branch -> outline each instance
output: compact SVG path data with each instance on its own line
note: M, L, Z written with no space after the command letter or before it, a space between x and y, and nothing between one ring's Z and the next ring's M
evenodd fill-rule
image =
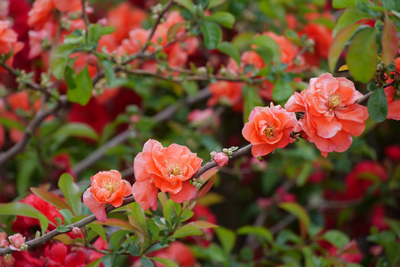
M19 153L25 150L26 146L28 143L31 137L43 121L49 116L55 113L63 107L68 103L67 96L61 96L59 102L53 107L43 111L39 110L36 114L34 118L28 125L25 129L22 139L11 148L5 152L0 155L0 166L4 165L8 161L10 160Z
M109 149L127 141L130 135L131 131L128 129L114 137L102 146L80 162L73 167L72 171L77 175L87 168L91 166L96 162L101 159L108 150ZM168 119L174 115L177 111L180 106L191 105L195 103L203 100L209 97L210 93L207 87L198 92L198 96L192 97L190 96L178 104L176 105L172 105L161 111L152 117L156 122L162 122Z
M42 236L32 240L25 242L26 245L28 245L28 249L32 249L33 248L41 245L59 235L64 234L60 232L59 233L56 229ZM95 215L91 215L75 223L68 226L69 230L68 232L72 231L73 227L81 228L90 223L96 220L96 219ZM8 254L15 252L16 251L12 250L8 247L0 249L0 256ZM127 205L135 201L134 197L130 195L130 197L125 198L122 205L123 206ZM115 209L117 209L111 205L106 208L106 212L107 214L114 210Z
M144 46L141 48L140 53L142 53L149 47L150 43L151 40L154 35L158 25L160 24L161 20L168 9L172 6L173 2L174 1L170 0L165 4L164 8L158 16L158 17L151 29L150 34Z
M25 242L26 245L28 245L28 249L31 249L40 245L41 245L59 235L64 234L60 232L56 229L38 238ZM81 228L92 222L96 220L95 215L91 215L75 223L66 227L70 230L68 232L72 231L73 227ZM203 173L212 168L216 166L215 161L207 163L199 169L199 171L194 174L192 178L196 178L200 177ZM246 154L250 152L252 145L248 145L236 151L232 156L232 158L239 157ZM122 206L120 207L125 206L135 201L134 196L125 197ZM0 249L0 256L8 254L15 252L9 248ZM116 208L111 205L106 208L106 215L112 211Z
M370 92L366 94L365 95L358 99L356 103L359 104L363 104L366 100L370 99L369 98L372 94L372 92ZM394 80L392 81L391 82L384 85L383 84L383 88L386 88L391 86L398 81Z

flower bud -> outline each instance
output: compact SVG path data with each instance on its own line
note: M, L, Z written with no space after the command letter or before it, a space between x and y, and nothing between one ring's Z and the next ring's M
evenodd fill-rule
M24 243L22 245L21 243L20 250L22 251L26 251L28 249L28 245Z
M210 151L211 160L214 160L214 156L218 153L214 151L212 151L211 153Z
M198 73L202 74L206 74L207 72L207 68L203 66L204 67L199 67L197 70Z
M227 154L229 150L226 148L224 148L223 151L223 153Z
M11 254L6 254L3 258L1 263L2 265L0 266L9 267L13 267L15 263L15 259L13 258Z
M18 233L8 237L8 240L9 238L11 244L10 247L12 250L16 250L18 251L22 250L21 246L25 243L25 237L24 237L20 234Z
M176 38L178 42L182 42L185 41L186 37L186 33L182 31L180 31L176 34Z
M89 55L87 60L88 64L89 65L93 67L96 67L98 63L98 60L96 56L92 54Z
M214 160L219 167L223 167L226 166L229 160L228 156L224 153L220 152L218 153L214 156Z
M80 234L80 228L76 227L73 227L72 232L73 234L77 236L78 235Z

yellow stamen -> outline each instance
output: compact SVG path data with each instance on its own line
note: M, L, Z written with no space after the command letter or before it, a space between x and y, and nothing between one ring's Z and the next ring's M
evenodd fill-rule
M104 188L108 191L110 192L110 197L113 194L118 186L118 183L114 182L110 182L106 183L107 182L103 183L103 188Z
M274 128L272 127L267 127L264 131L265 136L269 138L274 136L275 134Z
M329 100L329 106L330 110L333 110L334 109L341 104L341 100L340 95L332 95Z

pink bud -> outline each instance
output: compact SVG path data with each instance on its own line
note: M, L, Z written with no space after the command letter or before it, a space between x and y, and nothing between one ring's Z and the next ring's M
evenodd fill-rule
M4 248L9 246L9 242L7 240L7 234L4 232L0 232L0 248Z
M182 42L186 39L186 33L182 31L179 31L176 35L176 37L177 41Z
M15 263L15 259L10 255L12 254L7 254L9 255L4 256L2 260L2 261L1 263L1 259L0 257L0 262L2 265L0 266L9 267L13 267Z
M96 56L92 54L91 53L88 57L88 61L87 59L88 65L89 65L93 67L96 67L98 63L98 60Z
M269 207L270 205L271 207L272 202L270 198L258 198L256 202L257 202L258 207L261 209L265 209Z
M108 22L108 19L104 17L104 18L98 20L97 23L101 25L102 26L107 26Z
M136 114L134 114L130 116L130 122L135 123L139 122L140 120L140 116Z
M10 247L13 251L14 250L20 251L21 245L25 243L25 237L24 237L20 234L18 233L8 237L11 243Z
M217 164L218 166L222 167L226 166L229 160L228 156L224 153L220 152L216 154L215 153L214 160Z
M72 232L73 234L77 236L78 235L80 234L80 228L76 227L73 227Z

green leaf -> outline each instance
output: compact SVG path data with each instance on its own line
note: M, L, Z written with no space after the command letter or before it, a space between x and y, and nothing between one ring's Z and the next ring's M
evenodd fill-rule
M268 66L269 66L274 57L272 50L268 47L259 46L253 50L263 59L263 60L267 67Z
M17 178L16 185L18 194L21 195L25 193L29 187L29 186L31 182L31 178L33 173L38 166L38 164L37 159L28 157L21 162L20 162L17 174Z
M53 74L57 79L61 79L63 75L65 67L73 50L75 46L74 44L61 44L51 51L49 60L50 68Z
M147 225L146 220L143 209L141 207L137 202L134 202L129 205L130 208L134 217L145 232L147 232Z
M185 225L177 230L172 236L174 238L179 238L188 236L193 235L201 235L202 233L198 228L192 225Z
M116 250L118 249L118 246L121 242L122 238L126 235L131 233L131 231L125 230L118 230L111 235L110 240L110 248L115 251Z
M293 90L289 83L285 82L281 79L278 79L275 84L273 89L272 96L275 102L285 102L289 99L292 94L293 96Z
M329 68L332 73L335 71L335 68L338 60L347 42L352 36L359 27L359 25L358 24L354 24L346 27L343 29L337 34L330 47L328 57Z
M30 189L33 193L46 202L55 207L59 209L67 209L72 212L72 208L59 197L56 195L48 191L41 188L37 188L31 187Z
M41 227L42 233L44 235L48 227L49 222L47 218L36 209L33 207L27 204L20 202L11 202L13 203L4 204L0 204L0 214L3 215L15 215L24 216L32 218L38 219Z
M233 249L235 245L236 240L236 236L234 232L231 230L226 228L220 227L215 229L216 235L217 235L219 240L226 255L229 255L230 253Z
M96 141L99 138L95 130L88 125L83 123L68 123L59 128L54 134L54 137L58 140L56 141L61 142L65 140L70 137L77 137L88 138Z
M257 88L254 87L244 86L244 91L245 95L244 97L245 101L244 105L243 120L244 122L248 122L248 119L250 114L256 106L263 106L263 104L262 100L258 94Z
M242 50L246 48L249 44L250 45L253 40L253 38L255 34L254 32L244 32L236 35L235 35L231 41L231 42L238 50Z
M235 19L233 15L227 12L217 12L209 16L205 16L204 18L205 20L215 22L220 24L225 27L230 28L232 28L234 23L235 23Z
M273 236L271 232L267 229L263 227L259 226L243 226L237 230L237 234L242 235L252 235L260 237L270 242L273 241Z
M308 267L316 267L315 263L314 265L313 256L314 256L312 250L307 246L306 246L301 249L303 253L305 261L305 266Z
M99 267L99 266L101 262L103 257L100 258L89 263L84 267Z
M158 257L152 257L154 258L150 258L153 260L159 262L167 267L179 267L179 265L173 261L169 259Z
M167 41L170 41L176 38L177 33L187 24L186 20L185 22L180 22L173 25L169 28L167 35Z
M82 194L80 191L79 186L74 183L74 181L73 177L69 174L67 173L63 173L65 174L62 174L58 182L58 186L61 190L62 191L67 203L72 209L74 214L77 215L81 215L82 206L81 199Z
M386 66L390 65L393 61L397 54L399 47L399 42L397 34L396 28L392 20L387 17L385 17L383 30L382 35L382 59L385 65Z
M8 118L4 117L0 117L0 124L2 125L8 129L16 129L22 131L26 130L25 129L24 125L23 125L17 121L16 121L13 119Z
M374 90L368 101L368 102L367 106L369 115L371 119L377 122L381 122L385 120L388 114L388 107L387 98L385 92L383 88L379 88L375 90Z
M336 247L339 248L341 248L350 242L350 238L345 234L342 232L338 230L328 230L323 236L326 240Z
M165 219L169 224L170 228L172 225L172 215L174 207L174 203L170 198L166 203L163 210L163 214Z
M211 9L216 6L223 4L226 0L210 0L207 6L207 10Z
M313 169L312 167L312 163L311 162L307 162L305 163L304 163L298 176L296 181L298 186L303 186L307 181L307 180L311 173Z
M151 219L148 219L147 222L147 224L151 238L152 240L156 240L158 237L160 230L156 223Z
M154 265L152 261L150 259L146 258L140 258L140 263L141 263L143 267L154 267Z
M94 222L94 224L97 224L110 226L119 227L123 229L134 231L135 229L132 225L127 222L127 221L116 218L107 218L105 223L98 221Z
M202 220L198 220L198 221L191 222L188 224L193 225L199 229L215 228L220 227L216 225L207 221Z
M113 262L114 264L115 254L113 253L109 253L111 254L106 254L106 255L102 257L102 262L104 267L112 267L114 266Z
M60 225L56 227L56 228L59 233L63 233L71 231L70 230L69 228L63 225Z
M108 247L108 243L106 235L104 229L102 225L90 223L90 224L86 225L90 228L100 236L103 240Z
M190 96L195 96L197 93L199 89L197 82L193 81L188 81L182 84L182 85L185 92Z
M72 216L72 214L70 210L68 209L62 209L58 211L61 213L65 220L68 224L69 225L71 224Z
M193 4L192 0L175 0L175 2L186 8L191 11L193 11Z
M152 252L165 248L166 248L170 245L166 244L162 245L159 243L156 244L152 246L148 249L146 250L146 254Z
M116 78L114 70L112 66L113 64L111 61L107 60L102 60L101 62L103 66L105 75L107 82L110 87L114 85L116 81Z
M138 256L140 252L140 250L138 246L134 244L131 244L129 247L128 252L133 256Z
M367 27L358 33L353 39L348 49L346 57L346 62L353 77L359 81L366 83L374 76L376 68L377 58L378 54L377 53L376 34L374 28ZM361 54L360 51L364 51Z
M203 34L204 38L204 43L207 49L215 49L221 41L222 39L222 32L220 28L216 23L212 22L206 22L201 25L201 30Z
M350 6L354 6L356 1L360 1L367 2L367 0L333 0L332 5L334 8L339 9L345 8Z
M256 37L255 37L252 43L257 45L260 46L269 48L272 52L273 57L272 59L275 65L275 66L279 66L281 61L281 56L282 52L280 46L276 43L277 42L270 37L265 35L261 35ZM264 62L267 64L268 64L268 62Z
M350 25L352 25L359 21L363 19L369 18L373 18L373 17L365 13L360 11L355 7L348 7L344 12L339 18L336 24L336 26L333 32L333 34L334 38L337 34L339 32L346 27Z
M98 28L94 35L94 41L97 42L100 40L101 36L106 35L113 33L115 29L113 28L115 27L110 26L106 26L104 27Z
M85 106L89 101L91 97L93 84L89 74L87 66L85 66L85 68L77 75L76 82L77 86L74 90L69 89L67 93L68 100L72 102L77 103L83 106Z
M285 202L280 204L279 203L279 207L289 212L299 219L302 224L304 225L305 229L308 229L310 224L310 219L308 214L304 208L299 204L295 202Z
M72 90L76 89L76 74L74 69L67 65L66 67L64 77L65 75L65 80L67 84L68 89Z
M83 35L79 36L75 35L76 34L72 34L67 36L66 36L63 41L64 44L78 44L82 40L84 36Z
M238 65L239 67L240 65L240 54L238 50L234 45L229 42L222 42L217 46L217 50L218 50L223 53L234 59Z

